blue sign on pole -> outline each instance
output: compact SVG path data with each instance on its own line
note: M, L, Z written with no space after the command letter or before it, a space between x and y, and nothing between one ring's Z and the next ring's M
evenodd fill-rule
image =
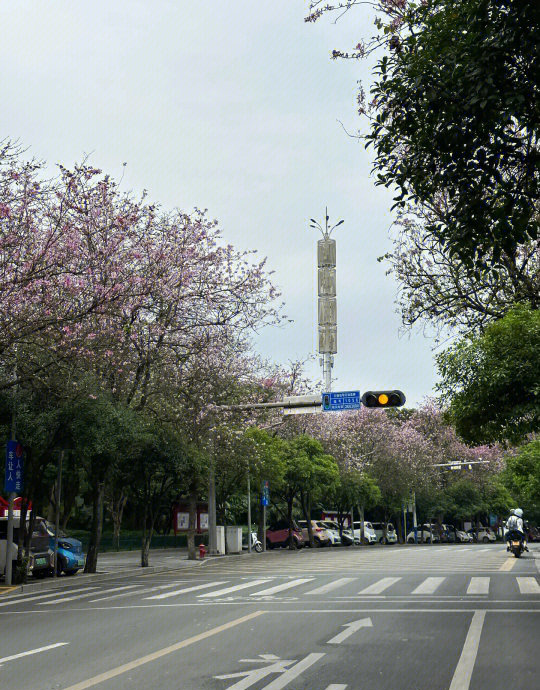
M360 391L349 391L347 392L331 392L322 394L322 407L323 411L339 411L355 409L359 409L361 405L360 395Z
M269 484L268 480L264 480L262 484L261 503L262 506L268 506L269 504Z
M18 492L22 491L23 481L23 447L18 441L8 441L6 448L6 457L5 474L4 491L7 493Z

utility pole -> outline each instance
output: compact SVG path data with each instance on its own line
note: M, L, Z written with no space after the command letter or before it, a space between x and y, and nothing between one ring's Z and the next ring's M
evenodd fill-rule
M63 459L64 455L64 448L60 452L57 470L57 488L56 503L55 526L54 551L54 570L53 577L58 577L58 540L59 534L60 512L61 492Z
M318 278L318 351L321 356L320 361L322 368L323 392L331 392L332 369L334 364L334 356L337 352L337 310L336 287L336 243L330 236L333 230L345 221L341 220L335 225L329 228L329 217L326 207L324 228L316 221L310 218L310 227L317 229L321 232L323 239L317 242Z
M251 493L250 480L249 461L248 459L247 476L247 505L248 527L248 552L250 555L252 550L251 541L252 543L251 534Z

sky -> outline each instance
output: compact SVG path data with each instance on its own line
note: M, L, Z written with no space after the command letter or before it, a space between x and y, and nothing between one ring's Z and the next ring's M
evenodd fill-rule
M398 285L377 258L391 249L391 193L376 186L370 174L372 153L350 135L367 128L356 112L357 81L370 84L370 64L329 59L333 48L352 50L360 39L374 35L373 16L361 6L335 23L330 15L315 24L305 24L306 0L274 0L270 4L251 0L143 0L51 0L4 0L0 5L1 114L0 137L20 141L36 159L71 166L88 155L91 164L122 180L122 188L137 193L147 189L151 200L167 208L208 209L208 216L218 220L226 241L266 257L293 323L279 328L268 328L255 335L256 351L280 364L317 354L316 232L308 227L310 217L323 222L326 205L332 222L345 221L336 231L337 253L338 345L334 371L334 390L400 389L405 392L409 406L432 394L436 376L433 355L434 341L420 332L402 332L395 303ZM317 356L306 368L315 381L321 375Z

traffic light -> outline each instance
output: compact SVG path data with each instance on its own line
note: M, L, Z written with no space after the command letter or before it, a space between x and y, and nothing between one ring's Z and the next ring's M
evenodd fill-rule
M330 403L330 397L328 394L324 394L323 397L323 409L328 411L328 409L329 411L331 406Z
M406 399L404 393L398 390L393 390L391 391L367 391L362 396L361 401L364 406L372 408L376 407L381 408L404 406Z

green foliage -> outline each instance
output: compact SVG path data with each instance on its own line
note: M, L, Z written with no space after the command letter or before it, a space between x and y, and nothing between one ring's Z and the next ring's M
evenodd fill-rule
M449 406L449 416L459 434L468 442L481 443L496 441L509 441L516 444L529 434L540 431L540 310L533 310L525 305L520 305L509 311L507 315L487 328L484 334L476 338L463 340L436 358L442 380L438 387Z
M442 245L471 265L482 268L486 262L500 263L503 253L511 256L519 244L538 237L539 221L537 200L540 196L540 154L538 142L540 134L540 93L538 89L538 46L540 42L540 4L535 0L431 0L421 3L411 3L398 22L386 27L393 34L388 42L389 50L379 61L376 69L378 78L372 92L377 113L368 140L375 147L377 183L397 188L396 206L405 206L408 202L437 210L428 229Z
M514 493L522 507L529 515L533 513L540 520L540 440L535 440L522 447L518 454L507 458L504 478L507 485Z

